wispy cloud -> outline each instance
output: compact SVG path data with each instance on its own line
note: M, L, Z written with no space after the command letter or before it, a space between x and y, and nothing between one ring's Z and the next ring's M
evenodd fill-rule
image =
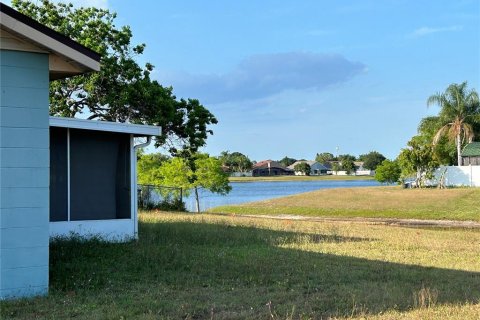
M430 27L422 27L417 29L410 34L409 33L409 37L414 38L422 37L425 36L436 33L449 32L461 31L464 27L459 25L453 25L455 26L441 27L434 28Z
M366 66L359 62L353 62L338 54L323 54L300 52L254 55L249 57L240 62L232 71L222 74L198 75L176 72L159 74L160 81L166 85L172 85L179 96L196 97L207 103L220 103L264 98L290 90L301 90L310 89L321 90L330 85L342 83L357 75L366 71Z

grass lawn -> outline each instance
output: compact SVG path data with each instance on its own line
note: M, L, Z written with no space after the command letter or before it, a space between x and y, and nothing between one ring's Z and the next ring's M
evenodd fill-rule
M347 222L325 222L285 221L225 216L156 213L142 213L140 217L140 240L123 244L110 244L97 241L59 241L52 243L50 255L50 296L27 300L0 302L0 319L318 319L338 318L409 319L480 319L480 230L454 229L418 229L375 225L369 226Z
M209 209L209 211L219 213L252 214L266 214L270 215L281 214L313 216L350 217L414 218L419 219L433 219L466 220L480 221L480 188L429 189L402 189L398 187L369 187L367 188L326 189L280 198L238 205L225 206Z
M229 182L247 182L266 181L270 182L281 181L308 181L327 180L325 181L338 180L342 181L349 180L374 180L373 176L353 176L331 175L309 176L297 176L291 175L289 176L273 176L251 177L229 177Z

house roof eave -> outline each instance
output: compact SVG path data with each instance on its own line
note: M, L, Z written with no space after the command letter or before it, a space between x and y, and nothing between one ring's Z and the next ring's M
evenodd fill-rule
M159 136L162 134L161 127L148 125L124 123L112 122L71 118L57 117L49 117L49 123L50 127L58 127L76 129L100 131L131 134L138 136Z
M27 16L0 2L0 19L1 29L13 35L46 51L61 57L68 63L74 65L78 70L71 72L57 73L53 76L59 78L83 73L100 70L100 62L101 56L96 52L90 49L62 34L46 26ZM2 39L2 49L8 49L8 43L3 43Z

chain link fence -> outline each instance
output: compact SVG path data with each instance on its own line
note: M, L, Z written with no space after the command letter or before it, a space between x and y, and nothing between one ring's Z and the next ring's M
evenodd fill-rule
M185 207L185 203L183 201L183 193L182 188L172 187L153 185L138 185L138 208L145 210L151 210L158 209L156 210L175 211L186 211Z

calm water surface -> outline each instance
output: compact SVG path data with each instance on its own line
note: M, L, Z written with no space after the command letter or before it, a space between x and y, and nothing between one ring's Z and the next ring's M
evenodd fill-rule
M321 189L378 186L381 184L376 181L372 180L353 180L349 181L295 181L261 182L231 182L232 189L228 195L224 196L213 194L204 190L199 190L200 198L200 206L202 211L211 208L224 205L237 204L268 199L281 197L289 195L302 193ZM194 196L192 195L185 199L187 210L191 211L195 211L195 203Z

